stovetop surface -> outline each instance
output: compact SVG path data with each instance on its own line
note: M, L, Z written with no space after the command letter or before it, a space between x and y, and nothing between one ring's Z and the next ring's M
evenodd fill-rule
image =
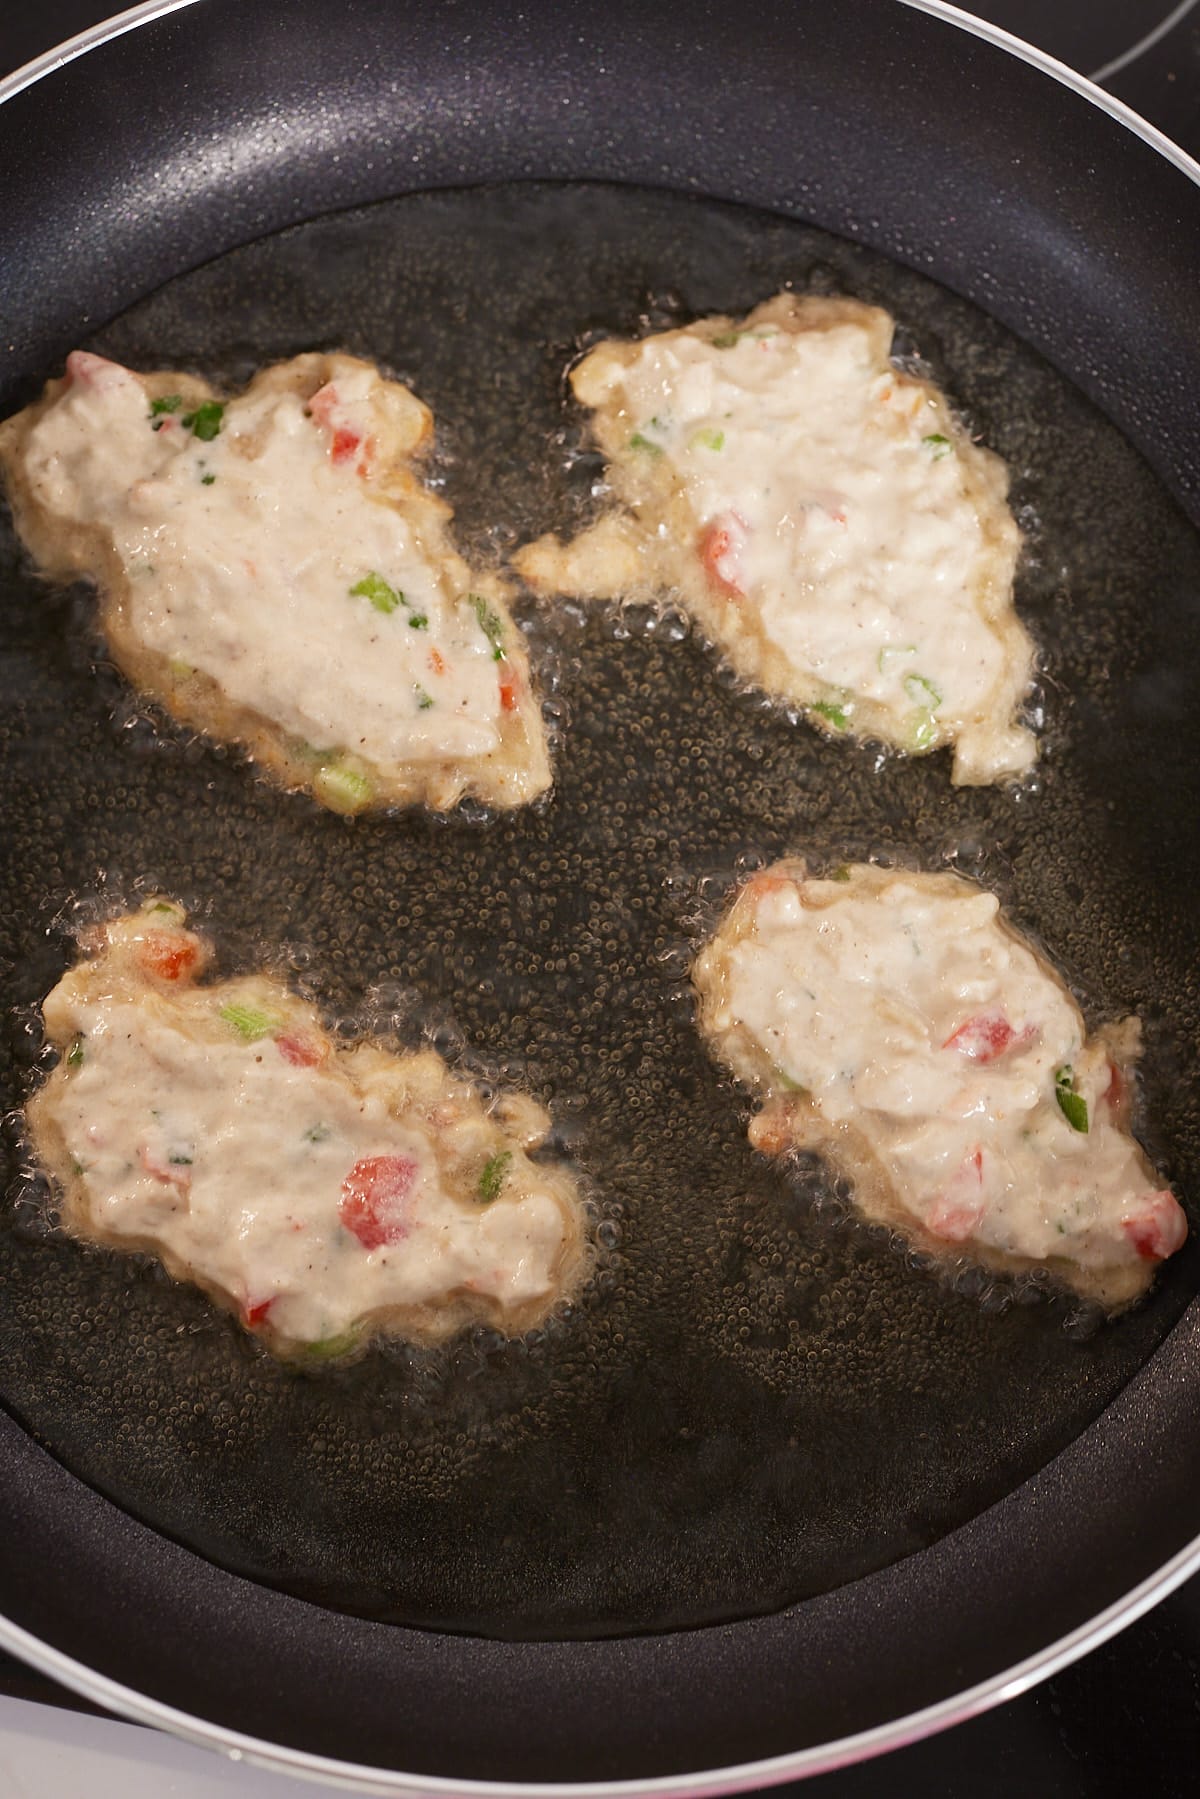
M1119 1799L1138 1789L1161 1799L1189 1799L1200 1787L1200 1575L1120 1635L1035 1690L953 1730L873 1762L774 1791L804 1799L876 1799L881 1793L935 1799L996 1799L1018 1793L1072 1799ZM1194 156L1200 158L1200 0L985 0L964 8L1026 39L1108 88ZM38 7L0 9L0 74L18 66L114 11L112 0L42 0ZM0 1654L0 1696L78 1708L75 1698L20 1663ZM222 1769L220 1787L234 1799L239 1790L237 1770ZM245 1770L245 1792L266 1790ZM77 1733L63 1721L62 1738Z

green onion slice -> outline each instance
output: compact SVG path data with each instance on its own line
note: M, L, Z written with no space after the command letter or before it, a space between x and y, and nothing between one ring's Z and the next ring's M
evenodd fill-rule
M281 1021L272 1014L250 1005L236 1002L231 1002L218 1010L218 1016L226 1023L246 1042L254 1042L280 1029Z
M404 593L395 589L380 575L372 570L348 590L351 596L366 598L377 611L386 614L394 612L402 604L406 603Z
M490 1203L498 1197L508 1176L513 1159L512 1150L502 1150L491 1156L485 1164L480 1175L477 1191L479 1199L485 1203Z
M503 626L498 615L483 596L476 594L467 594L467 601L474 611L481 629L491 646L493 660L499 661L504 658L504 643Z
M329 809L349 815L362 811L370 802L374 793L373 784L366 774L343 762L336 761L319 768L313 779L313 790Z
M810 710L826 720L837 730L846 730L849 725L849 713L845 706L835 702L821 701L811 703Z
M1059 1107L1070 1126L1080 1134L1087 1134L1089 1129L1087 1101L1076 1090L1073 1069L1065 1064L1055 1072L1055 1093Z

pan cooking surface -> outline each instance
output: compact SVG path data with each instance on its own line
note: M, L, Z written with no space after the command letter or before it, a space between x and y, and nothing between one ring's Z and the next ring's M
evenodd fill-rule
M1017 599L1044 652L1045 755L1032 792L954 792L945 755L910 764L828 744L731 685L674 616L529 615L551 711L563 721L551 804L503 818L342 820L264 787L239 760L147 723L111 672L91 669L88 604L31 581L9 533L2 543L2 765L9 826L0 945L20 1007L41 998L70 954L61 909L74 897L117 904L153 884L195 906L228 968L253 965L280 944L335 1018L395 1016L483 1074L524 1081L553 1106L560 1140L594 1187L603 1246L601 1272L572 1312L520 1343L479 1331L436 1353L395 1346L344 1370L302 1376L275 1365L194 1291L48 1233L22 1179L4 1216L0 1271L0 1397L73 1472L161 1530L231 1569L366 1616L516 1637L640 1631L748 1615L826 1590L928 1544L1012 1488L1088 1425L1159 1343L1196 1285L1190 1246L1139 1311L1097 1330L1075 1302L971 1278L940 1280L856 1222L815 1173L784 1174L748 1151L744 1104L699 1046L686 993L686 961L740 857L893 855L982 877L1067 971L1094 1022L1136 1008L1147 1026L1145 1139L1185 1198L1195 1192L1200 1120L1185 1048L1200 1033L1191 923L1200 746L1186 700L1200 656L1200 556L1193 533L1134 452L1060 377L980 312L882 258L791 222L711 203L629 189L527 186L414 196L266 239L170 284L88 343L137 367L182 366L236 384L265 362L313 347L345 348L388 364L435 409L442 477L465 552L493 560L518 540L589 516L600 471L564 398L563 370L590 334L746 309L790 281L882 302L1014 476L1014 503L1030 537ZM4 1107L19 1104L34 1049L24 1012L4 1045Z

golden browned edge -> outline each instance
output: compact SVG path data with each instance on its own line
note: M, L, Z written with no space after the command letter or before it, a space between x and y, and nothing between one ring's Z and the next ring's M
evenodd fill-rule
M375 791L361 810L421 804L446 811L468 794L502 810L528 803L550 787L551 777L543 724L523 638L508 609L509 587L494 576L473 572L448 541L452 507L422 486L412 464L432 443L433 419L428 408L399 383L385 381L388 430L363 485L379 502L403 509L458 594L479 593L494 607L505 627L505 655L516 676L517 708L500 716L501 747L464 768L449 759L386 768L348 752L344 760L369 774ZM30 431L69 385L65 378L49 382L40 399L0 425L0 468L5 478L18 532L43 576L59 583L85 576L99 587L99 623L114 660L135 689L157 701L178 722L216 740L241 746L271 779L287 789L307 791L327 806L331 804L318 779L320 764L260 711L230 701L217 682L200 671L177 675L168 657L146 648L137 637L130 617L128 577L103 526L65 525L39 506L23 473L24 451ZM308 353L263 370L229 406L272 392L294 392L307 400L328 382L370 365L347 355ZM149 400L178 392L189 410L220 395L203 379L171 370L138 376Z
M665 459L629 455L628 421L618 418L619 401L606 401L598 376L613 365L628 367L638 358L644 341L608 340L593 349L570 372L573 391L582 404L593 407L592 431L608 462L613 487L623 510L612 511L568 545L550 533L517 551L512 563L527 584L542 596L565 593L584 599L647 598L665 588L674 590L707 639L719 647L739 677L805 709L830 697L822 682L798 672L760 626L752 611L708 579L694 550L701 525ZM1033 651L1032 641L1011 606L1011 593L1021 537L1007 504L1008 476L1004 461L969 438L936 385L900 372L889 359L894 323L887 311L852 299L778 294L738 321L727 315L710 316L684 329L660 334L663 341L683 335L708 338L768 324L794 334L852 323L867 332L879 374L891 374L897 387L917 388L933 406L937 430L952 442L968 495L977 511L986 550L976 596L982 617L1002 644L1009 673L993 690L994 705L968 716L937 719L935 736L919 751L895 744L903 753L925 754L956 741L965 729L1001 717L1010 724L1030 682ZM873 737L896 744L888 710L856 695L854 732L839 730L821 714L808 711L808 721L828 738ZM969 773L955 766L955 784L978 784Z
M108 945L108 928L138 918L138 914L90 929L80 940L85 955L63 977L44 1002L46 1036L60 1060L25 1106L30 1147L56 1189L64 1229L80 1240L126 1253L144 1253L157 1259L174 1279L198 1287L281 1360L313 1360L314 1346L271 1329L268 1318L252 1329L241 1319L241 1298L199 1275L152 1236L134 1236L106 1229L94 1214L54 1113L57 1096L71 1076L65 1057L74 1037L65 1017L67 992L94 990L137 1001L169 1024L181 1024L176 999L189 992L270 1011L286 1025L328 1044L330 1055L322 1072L337 1072L352 1087L384 1085L392 1117L426 1121L449 1107L474 1112L481 1123L496 1121L482 1158L501 1149L514 1152L514 1174L547 1136L551 1120L541 1106L517 1090L501 1095L489 1111L470 1083L455 1076L433 1049L397 1055L368 1040L346 1047L328 1037L315 1007L292 993L282 981L263 973L206 982L200 989L194 981L162 982L137 972L131 957ZM538 1188L550 1188L564 1220L564 1239L552 1294L509 1309L485 1295L461 1291L443 1305L380 1308L357 1321L351 1341L338 1339L336 1352L318 1351L319 1361L344 1363L361 1355L380 1337L394 1337L429 1346L443 1342L471 1323L485 1323L511 1337L533 1330L579 1291L592 1267L595 1252L578 1189L567 1171L538 1164ZM185 1026L199 1040L220 1041L225 1029L206 1004ZM198 974L208 967L212 949L203 935L187 932L201 949ZM479 1202L463 1199L463 1211L477 1211ZM451 1192L464 1190L462 1180L451 1183Z
M815 897L804 861L786 858L745 882L693 965L691 979L699 998L698 1023L714 1055L764 1103L748 1122L749 1141L764 1155L779 1159L800 1151L814 1151L826 1158L836 1173L853 1182L853 1204L867 1219L887 1226L943 1266L975 1264L997 1274L1012 1276L1044 1268L1060 1283L1115 1314L1136 1300L1155 1280L1153 1263L1120 1264L1092 1274L1065 1258L1037 1260L1005 1254L986 1245L971 1244L967 1253L952 1251L899 1203L887 1173L864 1136L852 1126L831 1127L809 1095L772 1086L778 1074L751 1034L739 1024L718 1031L713 1021L726 1003L729 951L742 939L753 936L756 927L755 880L776 877L796 884L801 905L821 910L849 890L840 880L835 890ZM1089 1040L1083 1018L1054 966L1000 915L999 926L1032 955L1068 996L1079 1017L1081 1040L1102 1047L1126 1077L1132 1076L1140 1050L1140 1023L1135 1017L1101 1027ZM895 881L911 878L908 871L856 864L849 874L857 888L878 892ZM974 884L949 871L920 876L922 883L948 893L974 891ZM1130 1078L1126 1078L1118 1125L1128 1130ZM1139 1145L1139 1151L1151 1182L1158 1179Z

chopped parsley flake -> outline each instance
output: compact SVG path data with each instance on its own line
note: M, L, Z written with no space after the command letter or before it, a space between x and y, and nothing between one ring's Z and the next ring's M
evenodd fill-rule
M349 589L351 596L366 598L377 611L386 614L392 613L402 604L406 604L404 593L394 589L377 572L370 572Z
M497 1198L508 1176L513 1158L512 1150L503 1150L490 1157L481 1171L477 1190L479 1199L485 1203L490 1203Z
M311 1143L316 1144L327 1140L332 1134L331 1128L327 1123L317 1122L304 1133L304 1140Z
M201 478L201 483L206 486L210 486L215 482L216 476L212 472L203 474Z
M632 433L628 441L629 448L646 452L655 457L660 457L663 453L662 447L646 436L641 431Z
M66 1063L69 1068L76 1068L82 1066L85 1056L83 1041L81 1037L77 1037L66 1054Z
M150 417L156 418L178 412L183 405L182 396L178 394L170 394L152 400L150 406Z
M503 628L500 618L484 597L477 594L467 594L467 600L475 612L481 629L492 647L492 660L501 661L504 656L504 645Z
M168 1157L169 1164L173 1166L190 1166L194 1163L192 1156L181 1152L173 1152Z
M426 614L413 612L408 620L409 627L415 629L426 629L428 626L428 617Z
M691 448L702 448L714 452L721 452L725 445L725 435L724 431L712 428L704 428L696 432L690 440Z
M745 333L734 331L727 331L715 335L711 340L713 347L724 350L735 347Z
M939 460L950 452L952 446L948 437L940 433L934 433L923 436L921 441L923 446L930 450L934 461Z
M195 437L203 442L211 442L219 434L225 408L223 403L215 401L205 401L193 413L185 415L181 422L185 429L190 429Z
M418 710L423 711L433 708L434 703L433 699L426 689L418 684L414 689L417 700Z
M848 711L844 705L833 702L823 701L811 703L810 710L826 720L837 730L842 731L848 729L849 719Z

